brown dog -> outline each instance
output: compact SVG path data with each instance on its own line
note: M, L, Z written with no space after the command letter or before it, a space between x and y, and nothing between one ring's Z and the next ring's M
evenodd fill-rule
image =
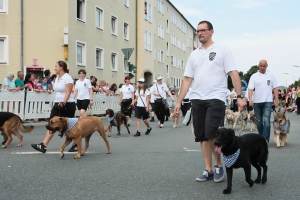
M170 116L171 117L173 118L173 124L174 122L173 127L174 128L179 127L180 116L177 116L173 114L175 113L171 113Z
M12 134L13 134L19 138L20 142L20 143L16 146L21 147L23 143L23 136L17 131L19 130L24 133L28 133L32 131L34 128L34 126L31 126L27 128L24 125L23 127L22 121L20 117L12 113L8 112L0 112L0 130L7 135L7 139L6 143L2 146L2 148L6 148L11 142L13 140L12 138Z
M285 147L283 146L287 143L287 139L290 131L290 120L289 120L285 110L283 109L279 109L274 117L273 127L274 131L274 141L276 142L276 146L279 148L280 147Z
M60 150L60 157L63 159L64 155L63 151L65 147L71 143L72 139L75 139L75 141L78 147L78 151L76 157L75 155L74 159L78 159L85 154L89 146L89 141L94 131L98 131L105 142L107 147L107 154L110 154L111 152L110 146L106 136L103 124L100 118L99 118L95 116L88 116L83 118L79 118L77 122L73 122L76 124L72 127L69 127L71 121L72 122L77 120L77 118L67 118L55 116L51 119L46 127L49 130L54 131L52 132L59 131L66 135L66 139L64 143L61 145ZM85 138L85 147L83 153L82 150L82 143L81 145L82 138Z
M257 122L255 117L255 113L254 115L253 111L250 111L249 113L250 127L250 131L252 132L253 131L252 126L253 124L254 128L255 132L257 129Z
M111 130L112 126L117 126L118 132L117 136L118 135L120 135L120 128L123 123L127 129L129 135L130 133L128 126L129 118L130 117L123 115L125 114L120 113L114 114L114 111L111 109L107 109L106 111L106 115L108 118L110 123L105 131L105 132L109 131L108 137L112 136L111 135Z

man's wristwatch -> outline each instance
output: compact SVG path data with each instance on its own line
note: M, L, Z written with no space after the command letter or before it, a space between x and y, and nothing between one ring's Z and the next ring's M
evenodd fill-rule
M242 94L240 94L236 96L238 97L236 98L242 98L242 99L246 97Z

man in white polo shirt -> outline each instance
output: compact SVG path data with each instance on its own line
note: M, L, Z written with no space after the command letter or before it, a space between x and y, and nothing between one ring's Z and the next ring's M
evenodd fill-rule
M206 168L200 176L195 179L198 181L205 181L214 177L214 182L221 182L224 177L224 172L219 154L214 151L215 147L214 142L218 128L224 118L227 89L227 83L228 75L230 75L238 98L237 102L240 109L242 109L246 104L242 94L240 78L231 52L226 46L212 41L212 36L214 32L212 24L207 21L203 21L198 24L197 33L201 46L193 51L190 56L187 63L184 74L184 78L181 89L174 111L178 116L181 103L193 81L192 91L189 97L192 103L193 126L194 128L195 142L200 142ZM212 168L212 154L214 154L214 168Z
M268 65L266 60L261 60L259 63L259 71L252 75L250 78L248 86L249 105L254 107L255 116L257 121L257 126L259 134L263 136L267 142L269 142L270 134L270 129L271 125L270 122L270 118L272 110L272 105L278 106L278 82L276 78L273 74L266 70ZM274 94L275 99L274 101L272 91ZM255 88L255 93L253 96L253 91Z

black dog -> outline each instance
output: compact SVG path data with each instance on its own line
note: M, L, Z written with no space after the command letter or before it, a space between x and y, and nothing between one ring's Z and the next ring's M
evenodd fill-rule
M268 168L266 164L268 157L268 146L266 140L261 135L253 133L246 134L239 137L235 136L234 130L222 128L217 131L217 136L214 143L216 147L215 151L220 154L222 152L223 160L226 167L227 179L227 189L223 190L223 194L230 194L232 189L232 182L233 168L244 168L246 178L246 182L252 187L254 183L260 183L264 184L267 180L267 170ZM257 170L258 174L256 179L254 182L251 178L251 163ZM263 174L261 179L261 166L263 169Z

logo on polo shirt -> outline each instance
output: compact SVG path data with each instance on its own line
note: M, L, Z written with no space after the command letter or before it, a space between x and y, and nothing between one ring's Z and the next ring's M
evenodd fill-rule
M269 79L268 81L267 79L267 83L269 86L271 81Z
M130 88L127 89L130 91Z
M211 52L209 55L209 59L210 61L214 60L214 59L216 55L216 53L215 52Z

